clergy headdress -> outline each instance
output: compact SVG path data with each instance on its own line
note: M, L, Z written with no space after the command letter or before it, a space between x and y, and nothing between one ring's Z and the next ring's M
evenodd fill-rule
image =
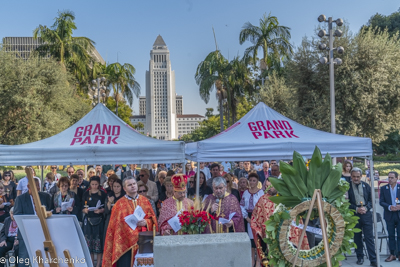
M186 175L182 174L176 174L172 176L171 181L174 186L174 190L177 191L181 192L186 190L186 186L188 177Z

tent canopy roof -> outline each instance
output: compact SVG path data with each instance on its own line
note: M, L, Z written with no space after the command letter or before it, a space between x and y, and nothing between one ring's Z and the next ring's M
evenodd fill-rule
M259 103L241 119L226 130L215 136L208 139L197 142L186 144L186 158L195 161L232 161L253 160L292 159L293 150L298 152L305 157L311 157L315 147L318 146L322 154L329 153L332 157L355 156L364 157L372 155L372 142L370 138L365 138L339 135L317 130L304 126L289 119L267 106L263 103Z
M184 143L180 142L159 140L142 135L128 125L102 104L98 104L78 122L64 131L54 136L36 142L20 145L0 145L0 165L24 166L27 165L44 165L55 164L59 165L70 164L113 164L142 163L175 163L184 161Z

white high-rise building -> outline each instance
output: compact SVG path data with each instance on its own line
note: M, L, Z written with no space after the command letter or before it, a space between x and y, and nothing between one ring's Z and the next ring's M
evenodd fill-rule
M175 94L175 73L171 70L170 53L162 37L159 35L153 44L153 48L150 53L149 71L146 71L146 120L146 129L151 136L156 136L156 138L170 140L176 136L176 123Z
M186 134L199 127L199 122L205 119L203 116L197 114L187 115L183 115L183 96L176 96L175 87L175 72L171 69L170 54L168 49L162 37L159 35L156 39L150 52L150 56L149 69L146 73L146 96L139 97L139 116L132 116L131 121L134 125L140 122L144 124L144 128L138 130L141 132L163 140L170 140L175 139L184 134ZM178 121L181 129L185 119L185 126L188 122L190 126L184 131L180 130L178 134Z

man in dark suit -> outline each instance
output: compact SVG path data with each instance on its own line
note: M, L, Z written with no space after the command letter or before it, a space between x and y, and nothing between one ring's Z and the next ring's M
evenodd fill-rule
M32 196L31 197L32 192L28 183L28 192L21 195L16 198L14 208L14 215L32 215L36 214ZM25 264L30 261L24 259L29 259L29 254L27 250L23 239L19 231L17 236L19 243L19 255L20 260L17 267L29 266L29 264ZM47 211L50 211L51 203L50 195L46 193L40 191L40 179L35 177L35 182L41 203L41 205L45 206Z
M151 169L149 169L150 175L149 180L155 182L158 180L157 176L158 172L158 168L157 165L159 164L151 164L152 168L151 166Z
M243 162L239 162L238 167L234 170L234 174L237 178L239 176L239 172L244 169L244 164Z
M387 228L389 236L389 242L390 256L384 262L390 262L396 260L395 251L400 249L400 204L398 199L400 196L400 187L397 183L398 179L398 173L393 171L388 174L389 185L382 186L380 189L380 204L384 209L384 218L387 224ZM397 231L397 249L396 249L396 229Z
M356 167L351 170L351 179L350 188L348 192L349 199L350 205L350 209L357 210L355 215L359 217L358 224L354 227L362 230L362 232L354 233L354 241L357 246L356 250L357 260L357 265L362 265L364 261L362 234L364 235L364 239L367 247L367 250L371 266L377 266L376 257L374 238L373 231L373 219L371 211L372 207L371 187L366 183L361 180L362 174L362 170Z
M269 169L269 164L266 160L263 164L263 169L261 171L257 171L257 173L259 177L259 181L260 181L262 185L266 179L271 175L271 171Z
M137 166L137 164L130 164L129 166L130 170L123 173L123 177L122 180L126 178L127 177L132 177L136 179L137 181L141 180L139 178L139 172L140 171L136 170Z
M84 170L82 169L78 169L76 172L77 176L78 174L79 179L78 183L79 188L80 188L85 192L89 187L89 182L84 179Z

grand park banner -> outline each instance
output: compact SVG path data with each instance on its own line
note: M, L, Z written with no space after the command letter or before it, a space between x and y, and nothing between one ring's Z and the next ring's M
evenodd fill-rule
M75 165L80 164L126 164L135 163L139 164L144 163L171 163L184 162L184 143L177 141L167 141L151 138L141 134L128 125L102 104L98 104L78 122L62 132L46 139L31 143L20 145L11 146L7 145L0 145L0 165L22 166L29 165L47 165L51 164L64 165L71 164Z
M354 156L364 157L372 155L372 142L370 138L364 138L334 134L306 127L286 117L265 105L264 103L259 103L240 120L224 131L208 139L197 142L186 144L186 158L195 161L228 161L286 159L291 159L293 151L297 151L302 155L306 157L311 157L315 147L318 146L323 154L330 153L331 157Z

